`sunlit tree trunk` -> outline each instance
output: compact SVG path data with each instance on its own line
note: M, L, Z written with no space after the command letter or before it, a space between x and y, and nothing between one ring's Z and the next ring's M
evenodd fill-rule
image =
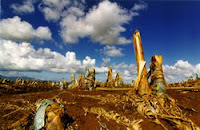
M136 30L133 36L134 49L136 57L137 66L138 76L135 82L134 87L138 92L141 96L146 95L147 95L151 92L150 91L149 85L147 77L147 72L145 64L146 62L144 56L142 45L140 34L138 30Z

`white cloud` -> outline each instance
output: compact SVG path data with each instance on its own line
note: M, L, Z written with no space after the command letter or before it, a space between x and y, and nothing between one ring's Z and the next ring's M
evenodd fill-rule
M113 64L113 67L117 70L123 69L127 69L128 67L128 65L123 62L122 62L118 64Z
M76 16L75 15L75 14L78 15L82 13L77 14L76 12L78 11L74 12L72 13L73 10L69 10L71 11L69 12L73 14L70 14L67 12L65 13L67 14L65 18L62 20L61 25L62 30L61 31L61 36L65 42L72 43L73 43L77 42L79 37L85 37L85 36L90 34L92 30L92 27L84 24L82 21L76 21L78 20ZM81 12L81 9L80 11L77 7L77 11L78 10Z
M169 82L175 82L185 80L192 76L193 76L197 73L199 76L200 74L200 63L195 65L190 64L188 61L179 60L173 65L164 65L163 68L166 79Z
M85 1L76 0L70 1L72 0L42 0L38 7L41 12L43 12L45 19L50 22L55 22L62 19L60 23L61 31L61 36L65 43L72 44L79 42L79 38L88 37L92 39L93 41L108 45L117 44L128 44L132 41L121 35L121 33L127 30L122 26L126 24L135 16L139 15L138 11L146 7L146 5L140 4L135 4L132 10L128 10L121 7L114 2L111 2L107 0L101 1L97 6L93 6L88 12L84 12L84 8Z
M134 80L133 74L132 76L129 70L124 70L124 73L122 73L123 79L127 82L131 83L132 80Z
M90 68L94 66L96 62L96 60L94 59L92 59L88 56L87 55L83 61L83 67L85 68L86 67Z
M130 71L126 70L124 70L124 76L130 77L131 76Z
M11 39L24 40L28 40L32 38L34 34L34 30L32 26L32 25L25 21L21 21L21 20L22 19L17 16L16 16L12 18L2 19L0 22L0 27L1 25L0 32L0 36L6 39Z
M23 1L22 5L18 4L12 4L11 7L14 11L16 13L20 14L24 14L31 13L35 11L34 4L33 6L34 1L32 0L27 0Z
M96 71L97 74L102 74L106 77L105 75L108 71L108 67L101 66L101 67L96 66L96 60L91 58L87 56L81 61L76 58L76 54L73 52L68 52L64 55L54 51L52 51L48 48L43 48L45 49L39 48L37 51L30 43L24 42L20 43L12 42L14 41L0 39L0 70L2 71L15 72L13 71L20 72L30 72L28 71L37 72L45 71L52 72L62 72L71 73L84 72L86 66L90 68L90 67L94 67ZM116 68L120 69L127 68L128 70L129 66L127 65L122 65L125 63L122 63L122 64L114 66L113 73L116 74ZM111 59L107 58L103 60L108 63ZM127 76L130 80L130 75L129 77Z
M95 68L97 74L101 73L100 80L106 79L106 75L108 71L108 66L102 66L100 67L96 66L96 60L91 58L87 56L82 60L78 60L74 52L68 52L64 55L57 52L53 51L48 48L43 48L45 49L40 48L36 50L30 43L23 42L21 43L12 42L14 41L0 39L0 71L6 71L10 72L14 71L18 72L25 72L29 71L38 72L42 71L55 72L64 72L71 73L84 72L86 66ZM195 65L190 64L188 61L179 60L173 65L163 65L163 69L165 77L168 82L176 82L188 79L191 76L197 73L200 76L200 63ZM131 83L132 80L136 78L137 74L137 68L135 64L127 64L123 62L117 64L112 64L113 70L113 79L117 73L115 72L120 72L123 78L126 83ZM110 63L110 58L103 58L102 60L104 64ZM146 67L149 68L149 66Z
M48 40L52 39L51 38L51 32L49 28L47 27L43 27L41 26L39 27L35 30L30 23L26 22L27 21L22 21L20 17L16 16L12 18L2 19L0 22L0 37L5 39L14 40L23 40L28 41L34 38L34 37L43 39Z
M200 75L200 63L199 63L195 65L190 64L188 61L180 60L179 60L173 65L163 65L163 69L166 81L170 83L173 82L179 82L185 80L186 80L192 76L194 76L196 74ZM134 64L129 64L129 65L123 62L119 64L113 64L113 69L117 71L120 71L124 80L125 80L130 83L131 81L137 77L137 66ZM149 67L150 66L146 66L147 70Z
M64 17L66 12L65 9L71 7L69 6L74 6L82 9L84 8L84 4L87 3L83 0L42 0L42 1L39 5L38 7L40 11L44 14L45 19L49 22L55 22L59 20L61 19L63 15ZM69 8L71 9L67 9L70 10L74 8Z
M68 15L72 15L79 16L80 17L85 15L85 14L82 9L79 8L74 6L72 6L67 9L68 10L63 11L62 16L66 17Z
M46 39L50 40L51 38L51 32L49 28L47 27L38 27L35 31L35 36L42 39Z
M63 9L65 5L69 4L70 0L42 0L43 4L45 5L53 8L54 7L60 9L58 10L62 10Z
M173 82L179 82L185 80L186 80L192 76L196 76L194 75L196 74L200 75L200 63L199 63L195 65L190 64L188 61L180 60L179 60L173 65L163 65L163 69L166 81L170 83ZM121 72L123 79L130 83L131 81L137 77L137 66L134 64L129 64L129 65L123 62L122 62L118 64L113 64L113 70ZM146 66L148 70L149 67L150 66Z
M95 67L95 72L98 73L107 73L108 71L108 67Z
M30 43L23 42L18 44L9 40L4 40L0 39L0 70L19 71L42 71L63 72L72 72L74 73L80 71L84 68L85 65L94 66L95 64L95 59L91 59L88 55L82 62L76 58L76 54L73 52L66 52L65 56L57 52L53 51L52 51L48 48L43 48L45 49L40 48L36 51Z
M170 83L173 82L179 82L185 80L186 80L192 76L196 76L194 75L196 74L200 75L200 63L199 63L195 65L190 64L188 61L180 60L179 60L173 65L163 65L163 69L166 81ZM129 83L137 77L137 66L134 64L127 64L124 62L122 62L118 64L113 64L113 70L121 72L122 76L125 81ZM147 70L149 67L150 66L146 66Z
M102 58L102 62L101 66L106 67L107 67L109 63L111 60L110 58Z
M134 5L131 10L136 11L142 10L147 8L149 6L145 3L136 4L138 3L134 4Z
M129 64L129 65L123 62L122 62L118 64L113 64L113 68L115 71L116 72L120 72L122 77L126 83L131 83L133 79L134 80L137 76L137 67L133 64Z
M113 3L109 1L103 1L97 6L95 6L86 13L83 12L80 8L74 7L69 8L65 13L65 14L60 24L61 26L61 36L66 43L70 43L72 44L78 42L79 38L84 37L89 37L94 41L103 44L111 45L112 44L126 44L131 43L131 40L124 37L119 34L126 31L126 30L122 25L126 24L131 20L134 15L134 13L129 13L129 11L119 6L115 3Z
M70 2L70 0L42 0L42 1L39 6L39 8L41 11L42 12L43 12L45 19L50 22L50 21L55 22L60 19L62 12L66 5L67 6Z
M53 21L53 22L57 21L60 17L60 12L58 10L49 8L50 7L46 7L42 9L42 11L44 14L46 20L49 21Z
M106 46L102 49L100 49L100 52L108 56L113 57L120 57L124 55L122 52L123 49L122 48L118 48L114 46L107 46L109 45Z

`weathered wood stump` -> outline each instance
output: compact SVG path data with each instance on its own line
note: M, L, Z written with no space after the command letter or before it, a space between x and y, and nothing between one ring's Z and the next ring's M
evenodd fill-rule
M149 86L147 76L147 72L145 64L146 62L144 56L142 45L140 34L138 30L136 30L133 36L134 50L135 50L136 60L137 64L138 76L134 84L134 89L136 89L138 93L142 96L145 95L149 95L151 91L150 87Z

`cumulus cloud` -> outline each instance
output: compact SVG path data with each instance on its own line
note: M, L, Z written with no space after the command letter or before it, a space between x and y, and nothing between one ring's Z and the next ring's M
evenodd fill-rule
M14 42L10 40L6 40L0 39L0 71L17 72L30 72L28 71L37 72L47 71L50 72L57 72L55 73L62 72L71 73L84 72L86 66L87 67L91 68L91 67L95 68L97 74L106 74L108 71L108 67L101 66L99 67L94 64L96 64L96 60L91 58L87 56L81 61L76 58L76 54L73 52L69 52L69 51L64 55L54 51L52 51L48 48L44 48L44 49L40 48L36 50L31 44L26 42L18 43ZM108 62L111 60L108 58L104 58L104 63ZM123 65L118 65L117 69L125 68L121 66ZM115 69L113 69L113 73L116 73Z
M83 67L85 68L86 67L90 68L94 66L96 62L96 60L94 59L92 59L88 56L87 55L83 61Z
M80 71L86 66L94 66L95 64L95 59L91 59L88 55L83 61L81 61L76 58L76 54L73 52L66 52L65 56L57 52L53 51L52 51L48 48L43 48L45 49L40 48L36 51L30 43L23 42L19 44L9 40L4 40L0 39L0 70L19 71L44 71L61 72L65 72L74 73Z
M125 55L122 53L123 48L122 50L122 48L118 48L114 46L107 46L109 45L106 46L102 49L100 49L100 53L102 53L108 56L113 57L120 57Z
M163 65L163 69L166 81L170 83L175 82L179 82L185 80L186 80L192 76L196 76L194 75L196 74L200 75L200 63L193 65L187 61L182 60L178 60L174 65ZM129 65L123 62L122 62L118 64L113 64L113 70L115 70L115 72L119 72L121 73L124 80L129 83L137 77L137 66L134 64L129 64ZM150 66L147 66L147 70L149 67Z
M95 42L99 42L99 43L108 45L115 44L128 44L132 41L121 35L121 34L127 30L123 26L129 22L135 16L139 15L138 11L146 7L146 5L140 4L135 4L133 8L130 10L120 7L117 3L106 0L100 2L97 6L93 6L88 12L84 12L84 8L85 1L76 0L70 1L72 0L42 0L38 7L41 12L43 12L45 19L50 22L56 22L61 19L60 25L61 29L61 36L65 43L72 44L79 42L79 38L88 37Z
M123 69L127 69L128 67L128 65L124 62L122 62L118 64L113 64L113 67L117 70Z
M65 6L69 5L70 4L70 0L42 0L42 1L39 6L39 10L42 12L43 12L45 19L50 22L55 22L59 20L61 16L63 9L64 11Z
M128 70L124 70L124 75L127 76L131 76L130 72Z
M22 21L20 17L16 16L15 16L12 18L2 19L0 22L0 37L5 39L16 40L21 40L28 41L34 38L34 37L37 38L48 40L52 39L51 38L51 32L49 28L47 27L43 27L41 26L39 27L35 30L30 23L26 22L27 21Z
M49 21L54 21L54 22L58 20L60 17L60 12L58 10L49 8L50 7L46 7L42 9L42 11L44 14L46 20Z
M49 28L47 27L38 27L35 31L35 36L42 39L49 39L50 41L51 37L51 32Z
M116 72L120 72L121 74L121 75L126 83L131 83L133 79L134 80L137 76L137 67L133 64L127 64L123 62L122 62L118 64L113 64L113 68L115 71Z
M98 73L104 73L104 74L108 72L108 67L102 67L104 66L100 67L95 67L95 72Z
M166 81L170 83L175 82L179 82L185 80L186 80L192 76L194 76L196 74L200 75L200 63L193 65L187 61L182 60L178 60L174 65L166 65L168 64L163 65L163 69ZM123 62L119 64L113 64L113 69L114 69L121 72L124 79L128 82L129 82L137 77L137 66L134 64L129 64L129 65ZM148 70L149 67L150 66L146 66Z
M111 60L110 58L102 58L102 62L101 66L106 67L107 67L109 63Z
M34 1L32 0L26 0L25 2L24 0L22 4L13 4L10 6L13 10L15 13L20 14L26 14L31 13L35 11L34 4L33 6Z
M102 44L112 45L113 44L126 44L131 43L131 40L124 37L120 35L121 33L126 31L126 28L123 27L123 25L128 23L132 18L134 14L116 4L109 1L102 1L96 6L89 10L89 12L85 13L80 8L74 7L69 8L65 13L65 14L60 24L61 26L61 36L66 43L70 43L72 44L78 42L79 38L86 37L90 37L93 41L98 42Z
M52 72L57 72L55 73L62 72L71 73L84 72L86 66L87 67L91 68L91 67L95 68L97 74L101 74L101 80L106 79L106 75L108 71L108 68L106 64L110 63L110 58L103 58L102 60L104 65L99 66L101 67L96 66L96 59L92 59L91 57L87 56L82 60L77 59L76 54L73 52L68 51L63 55L57 52L53 51L48 48L40 48L36 50L31 44L26 42L18 43L14 42L10 40L6 40L0 39L0 71L9 72L26 72L30 71L35 72L41 72L45 71ZM190 64L188 61L179 60L173 65L163 65L164 74L167 81L170 82L176 82L188 79L191 76L196 74L200 75L200 63L195 65ZM120 72L122 77L126 83L131 83L131 81L135 79L137 75L137 66L134 64L127 64L124 62L117 64L112 64L113 70L113 79L117 73L115 72Z
M200 75L200 63L195 65L190 64L188 61L180 60L179 60L173 65L164 65L163 67L164 73L166 77L166 80L169 82L175 82L185 80L192 76L194 76L196 74Z
M185 80L186 80L192 76L194 76L196 74L200 75L200 63L199 63L195 65L190 64L188 61L180 60L179 60L173 65L166 65L168 64L163 65L163 69L166 81L170 83L175 82L179 82ZM129 64L129 65L123 62L122 62L118 64L113 64L113 69L122 73L122 77L125 78L123 79L130 83L131 81L137 77L137 66L134 64ZM149 67L150 66L146 66L148 70Z

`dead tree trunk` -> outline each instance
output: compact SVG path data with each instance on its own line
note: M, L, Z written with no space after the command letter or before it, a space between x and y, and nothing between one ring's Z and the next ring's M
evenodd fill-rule
M182 110L178 107L175 100L168 96L165 92L165 86L166 86L164 77L162 69L162 56L158 56L154 55L151 62L150 67L150 71L148 75L147 76L147 71L145 66L146 62L144 58L144 55L141 42L140 34L138 30L136 30L133 37L134 46L135 52L138 71L138 75L134 83L134 88L136 91L133 90L128 92L129 99L136 107L137 105L137 111L144 116L150 119L156 123L162 126L163 126L164 129L168 129L167 125L169 125L176 129L184 129L199 130L199 127L195 124L183 114ZM148 81L148 76L152 77L151 78L151 83L149 86ZM164 121L165 120L167 124L163 124L160 120Z
M114 87L114 79L112 77L112 66L109 66L109 68L106 82L106 87Z
M164 95L166 95L166 90L167 84L165 80L162 67L163 61L163 60L162 56L157 55L153 55L150 63L150 70L148 74L148 78L149 77L151 78L150 85L152 89L153 93L159 96Z
M134 49L135 51L137 66L138 76L136 80L135 81L134 85L134 89L136 89L141 96L145 95L149 95L151 91L150 90L147 77L147 72L145 64L146 62L144 56L141 40L140 34L138 30L136 30L133 36Z

